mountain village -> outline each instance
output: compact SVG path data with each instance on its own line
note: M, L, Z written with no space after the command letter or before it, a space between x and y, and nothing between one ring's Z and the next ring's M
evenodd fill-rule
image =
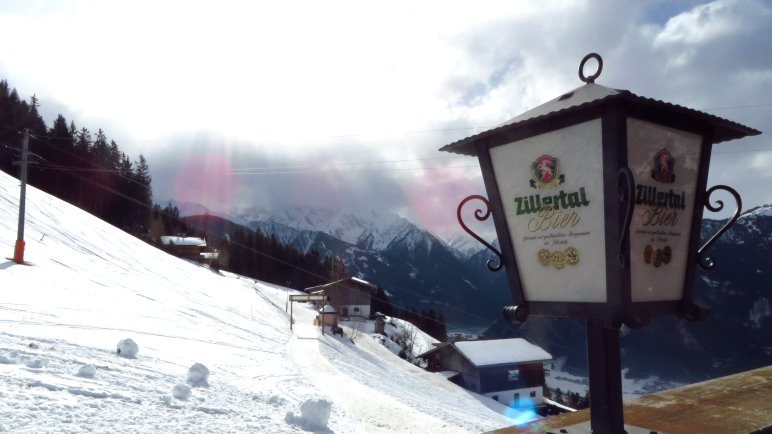
M173 2L10 1L0 9L0 145L0 433L558 434L772 434L772 205L770 199L769 93L772 5L759 1L716 0L640 3L573 1L504 3Z

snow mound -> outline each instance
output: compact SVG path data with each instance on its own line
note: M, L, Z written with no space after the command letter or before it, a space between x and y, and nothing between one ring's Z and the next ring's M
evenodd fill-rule
M182 400L188 400L191 395L191 388L185 384L179 383L174 386L172 390L172 396L177 399Z
M11 350L13 351L8 351L4 353L0 354L0 364L16 364L19 354L18 356L18 351L17 351Z
M35 369L39 369L43 368L44 364L42 360L40 359L33 359L29 360L25 363L28 368Z
M288 412L285 418L287 423L298 426L309 431L313 431L327 429L328 422L331 412L332 402L322 399L308 399L298 407L299 417L293 412Z
M209 387L208 381L209 373L208 369L204 364L196 363L189 368L186 379L186 383L194 387Z
M75 375L79 377L86 378L94 378L96 374L96 367L92 364L87 364L80 366L76 374Z
M117 349L117 354L122 357L129 358L136 358L138 351L138 345L131 339L124 339L118 342Z

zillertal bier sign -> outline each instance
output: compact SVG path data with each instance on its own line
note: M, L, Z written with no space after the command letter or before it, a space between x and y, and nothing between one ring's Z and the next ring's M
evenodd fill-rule
M515 258L526 298L536 301L606 302L606 278L604 253L605 244L602 172L601 121L597 119L489 149L495 176L503 201L505 218L514 244Z
M690 234L689 231L693 214L702 136L631 118L627 122L628 164L635 178L635 208L630 230L630 250L632 281L632 302L678 300L682 299Z

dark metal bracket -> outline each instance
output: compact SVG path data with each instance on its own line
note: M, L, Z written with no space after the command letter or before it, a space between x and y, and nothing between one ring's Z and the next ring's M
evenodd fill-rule
M711 257L703 257L705 251L721 237L738 219L741 213L742 203L739 193L731 187L724 185L716 185L707 190L705 197L706 199L705 207L712 212L718 212L724 209L724 205L723 201L717 200L715 205L711 204L710 197L714 191L723 190L729 193L734 197L736 204L736 208L731 218L701 247L697 250L698 264L703 270L712 270L715 266L715 260Z
M529 314L527 307L524 305L518 305L516 306L508 306L504 307L502 314L511 324L515 325L524 323L527 319Z
M489 270L494 272L502 270L503 264L503 260L502 253L497 249L483 239L469 228L463 221L461 212L465 204L471 200L476 199L482 201L485 205L485 210L479 209L479 208L475 210L475 218L479 221L485 221L490 217L491 213L490 203L487 198L479 195L471 195L462 200L457 209L457 217L458 221L464 230L469 234L494 253L498 257L498 262L495 266L493 263L493 259L488 260L486 264Z
M629 237L629 230L633 214L634 206L634 177L631 171L628 167L621 167L618 172L619 190L619 201L625 210L624 219L618 241L619 263L624 270L628 265L629 248L625 249L625 242Z

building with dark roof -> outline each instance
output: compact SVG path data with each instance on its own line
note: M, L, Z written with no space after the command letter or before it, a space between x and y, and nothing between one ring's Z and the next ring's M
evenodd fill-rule
M369 282L353 277L349 277L329 284L306 288L304 291L310 294L321 294L326 296L328 301L337 311L339 316L343 318L355 316L356 317L369 318L371 314L371 302L373 293L376 291L377 287Z

